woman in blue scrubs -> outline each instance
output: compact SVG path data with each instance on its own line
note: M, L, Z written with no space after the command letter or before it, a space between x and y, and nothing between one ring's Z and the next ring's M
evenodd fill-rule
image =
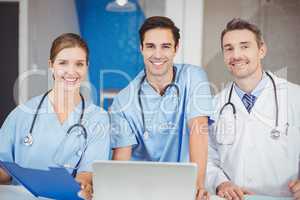
M80 93L80 86L85 79L88 67L88 48L86 43L76 34L68 33L60 36L53 41L50 53L49 66L54 79L54 84L52 89L43 95L35 97L24 104L20 105L11 112L5 121L1 129L0 136L0 160L16 163L23 167L38 169L48 169L48 167L65 167L76 179L83 186L88 185L89 187L92 179L91 172L91 165L94 160L105 160L109 159L109 119L107 113L83 97ZM11 177L0 168L0 183L7 183L11 182Z

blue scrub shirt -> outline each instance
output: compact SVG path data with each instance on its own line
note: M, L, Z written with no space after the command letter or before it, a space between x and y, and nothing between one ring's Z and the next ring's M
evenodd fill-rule
M80 157L80 151L84 143L84 139L80 129L73 129L69 136L65 136L70 126L79 122L80 115L82 110L80 102L65 122L61 125L47 96L42 105L34 126L33 133L33 144L29 146L24 145L24 137L28 135L36 109L42 97L38 96L33 98L24 104L17 107L11 112L5 121L0 131L0 160L14 162L23 167L38 169L48 169L48 167L61 167L65 165L75 166ZM105 160L109 159L110 144L109 129L109 118L107 113L90 102L86 102L84 116L82 122L87 131L87 148L79 167L78 172L84 171L91 172L93 160ZM72 172L72 169L67 170Z
M174 66L176 73L175 82L179 90L179 97L177 93L175 86L168 87L163 96L159 95L149 84L146 79L141 83L142 79L145 75L144 71L140 72L132 82L115 97L110 111L111 117L111 144L112 148L132 146L132 160L162 161L165 162L189 162L189 136L188 121L191 119L200 116L208 116L212 114L212 100L209 85L205 71L201 67L183 64ZM141 86L141 94L140 96L143 108L143 112L139 104L138 91ZM142 119L142 111L145 117L145 128L149 134L144 134L144 129Z

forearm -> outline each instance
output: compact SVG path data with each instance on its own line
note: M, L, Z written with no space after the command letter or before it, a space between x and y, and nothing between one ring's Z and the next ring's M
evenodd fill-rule
M207 117L197 117L196 119L192 119L192 120L189 125L190 125L190 158L191 162L196 163L198 166L198 171L197 186L201 188L203 188L205 183L205 178L207 162L208 150L208 136L207 121Z
M230 179L225 175L223 170L217 165L213 162L216 162L209 159L208 159L206 175L207 186L210 191L214 193L216 193L217 189L218 186L223 183L226 182L230 181Z
M191 162L196 163L198 166L198 174L197 183L198 187L204 187L206 170L207 160L207 138L203 137L195 139L192 139L190 142L190 154Z
M216 193L216 189L221 183L229 181L231 179L225 173L222 168L220 162L221 164L220 158L217 147L216 148L217 145L211 137L209 137L208 152L208 157L206 175L206 181L207 187L211 192Z
M131 155L132 151L131 146L127 146L129 147L123 147L114 149L113 151L113 155L112 159L115 160L129 160L131 159Z
M8 184L11 182L11 178L1 167L0 169L0 184Z

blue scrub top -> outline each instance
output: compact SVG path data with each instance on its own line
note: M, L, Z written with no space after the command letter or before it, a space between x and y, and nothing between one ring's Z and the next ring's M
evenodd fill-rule
M173 66L176 72L175 83L178 87L179 91L179 96L178 98L175 86L167 88L164 95L160 96L149 84L146 79L141 84L141 81L145 74L142 70L133 81L115 97L110 111L111 117L111 144L112 148L132 146L132 160L162 161L165 162L189 162L189 136L188 121L193 118L200 116L208 116L212 114L212 100L209 85L205 71L201 67L183 64ZM142 119L141 109L139 105L138 92L141 86L141 100L145 119L146 129L149 134L144 134L144 129Z
M68 165L74 168L80 157L80 152L83 147L85 141L82 134L81 129L73 129L68 137L66 133L70 126L79 122L81 111L81 101L63 124L61 124L58 119L47 96L42 105L34 126L33 133L33 143L31 147L24 144L24 137L28 135L36 109L42 97L38 96L33 98L24 104L17 107L11 112L5 121L0 131L0 160L14 162L24 167L38 169L48 169L48 167L60 167L64 165ZM109 159L110 144L109 129L109 118L107 112L101 109L90 102L85 102L85 110L82 122L87 131L87 139L88 145L77 172L85 171L92 172L92 164L94 160L105 160ZM67 170L72 172L72 169Z

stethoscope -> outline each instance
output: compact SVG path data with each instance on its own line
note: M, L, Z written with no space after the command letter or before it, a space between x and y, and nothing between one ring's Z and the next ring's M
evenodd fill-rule
M80 96L82 103L82 107L80 117L78 123L75 124L68 128L67 133L68 136L75 127L81 128L83 132L83 136L85 141L84 150L81 152L79 160L76 164L72 172L72 176L75 177L77 173L77 170L80 164L86 150L87 146L87 131L85 127L83 126L82 122L84 114L85 108L85 102L84 98L81 93ZM33 129L35 125L36 120L41 107L44 101L47 96L51 91L52 90L48 90L43 96L37 107L33 120L31 124L30 130L27 136L24 137L23 142L26 146L32 146L34 141L33 136Z
M145 74L141 79L139 86L138 93L138 101L141 112L142 125L143 129L143 137L146 141L148 139L150 134L146 127L145 115L141 97L142 95L142 85L144 82L146 78L146 72ZM175 108L176 115L175 119L177 119L178 114L179 114L180 94L178 85L175 84L176 70L175 66L174 68L173 66L173 75L171 83L166 86L163 93L165 93L166 92L168 88L170 88L174 87L176 90L176 95L177 99L176 110ZM181 151L182 137L180 133L179 142L178 156L177 160L179 163L180 159Z
M277 91L276 85L274 80L272 76L267 72L265 72L266 74L270 79L272 83L274 94L275 106L276 110L275 115L275 125L270 132L270 137L275 140L276 140L281 136L281 132L279 129L279 121L278 123L279 115L279 107ZM227 106L231 107L234 119L234 123L233 127L234 129L234 133L233 137L235 138L236 134L236 118L237 120L236 113L236 109L235 105L231 102L232 93L234 85L234 83L232 83L229 94L228 100L221 108L219 114L218 121L219 121L222 115L224 110ZM223 144L223 143L218 141L218 135L217 136L217 141L219 144ZM216 133L218 134L218 124L216 128ZM232 142L228 144L233 144L233 142ZM287 128L286 131L287 133ZM225 132L224 134L226 134Z

